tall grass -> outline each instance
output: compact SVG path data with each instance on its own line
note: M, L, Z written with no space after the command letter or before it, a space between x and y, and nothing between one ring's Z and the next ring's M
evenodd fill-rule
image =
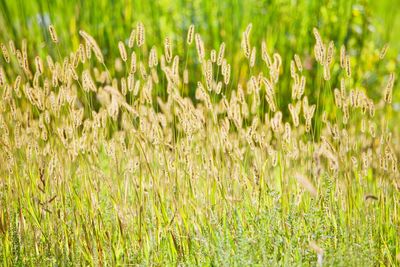
M55 2L22 4L2 2L3 14L13 14L15 8L22 10L39 8L41 14L60 6L65 8L65 17L49 17L56 24L23 29L9 23L2 39L3 44L0 74L0 161L0 259L3 265L153 265L282 266L302 265L389 266L399 264L399 217L397 211L399 200L399 129L396 125L397 76L391 45L386 53L381 52L385 42L374 43L374 39L363 32L357 38L350 26L359 18L367 31L367 11L343 1L333 2L342 18L350 20L349 26L336 25L333 17L324 15L324 6L314 3L293 6L281 4L248 6L232 24L218 20L218 14L223 14L221 6L197 8L195 1L188 10L204 12L203 16L214 16L220 26L206 30L207 24L195 20L193 33L188 34L192 22L176 18L184 24L173 34L160 27L149 27L145 22L119 28L110 21L107 12L104 17L82 18L86 25L67 17L73 5ZM271 19L277 28L263 24L259 7L265 7L273 14L291 12L296 8L310 13L308 17ZM112 10L121 12L128 22L133 18L131 7L116 3ZM314 8L332 22L315 29ZM146 18L163 19L136 2L137 13ZM39 28L45 38L45 46L33 36ZM96 10L110 9L109 2L99 1ZM164 3L158 1L152 11L162 13ZM78 11L89 8L90 1L78 4ZM257 13L254 24L241 24ZM241 7L241 2L232 3L233 12ZM11 16L3 15L2 22L11 22Z

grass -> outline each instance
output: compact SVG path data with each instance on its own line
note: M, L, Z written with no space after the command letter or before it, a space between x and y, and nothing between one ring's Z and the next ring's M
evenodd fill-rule
M157 1L146 4L140 0L131 2L87 1L75 3L62 1L10 2L0 1L2 31L0 38L10 55L10 62L1 56L0 103L0 261L4 266L136 265L165 266L398 266L400 262L399 218L397 210L400 201L398 159L400 153L398 119L399 92L397 80L390 86L390 74L398 78L396 33L387 25L398 23L394 7L386 3L379 6L369 1L353 2L339 0L324 3L316 1L292 3L285 1L226 1L216 4L206 1L181 2ZM199 57L195 41L188 45L186 34L192 22L204 43L205 59ZM128 47L128 38L140 20L145 28L145 43ZM350 62L351 76L340 65L340 45L345 45ZM221 41L226 43L222 65L210 59L212 48L218 54ZM327 52L330 39L334 41L335 49L330 64L324 55L320 60L315 50ZM165 57L164 42L167 36L172 43L172 56L170 63ZM255 65L251 64L242 43L256 49ZM53 42L47 29L51 23L56 27L59 43ZM385 57L379 58L381 49L388 41L389 49ZM131 69L131 52L136 54L136 72ZM127 61L121 59L119 47L125 45ZM159 62L149 62L152 46ZM12 53L8 40L14 40L18 52ZM289 105L300 105L299 114L294 114ZM83 34L80 29L92 35L96 44ZM303 76L306 81L303 93L299 82ZM187 84L183 78L185 68L189 72ZM250 21L253 27L242 37ZM321 37L312 30L317 26ZM297 53L300 62L293 62Z

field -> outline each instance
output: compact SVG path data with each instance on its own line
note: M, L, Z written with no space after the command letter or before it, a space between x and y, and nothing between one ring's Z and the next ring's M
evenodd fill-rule
M4 266L367 266L400 266L400 163L400 89L398 84L400 53L400 18L397 14L400 6L393 1L292 1L286 0L160 1L12 1L0 0L0 263Z

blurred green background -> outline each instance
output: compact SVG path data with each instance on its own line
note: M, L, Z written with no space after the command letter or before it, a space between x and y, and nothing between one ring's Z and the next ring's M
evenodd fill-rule
M24 37L35 41L36 45L41 45L49 39L46 28L49 23L54 24L63 40L63 45L68 49L71 45L77 46L79 42L77 33L78 29L84 29L94 35L105 50L116 46L115 40L126 38L138 20L145 24L148 35L147 44L160 44L168 34L178 40L183 41L188 27L193 22L204 35L208 45L216 46L223 40L234 50L241 44L236 41L241 38L241 32L249 23L253 23L253 37L258 39L263 37L268 39L270 45L279 44L277 48L302 47L309 42L310 28L317 26L325 37L333 39L338 42L350 41L353 36L359 43L367 35L379 42L391 42L395 48L399 48L400 34L395 30L400 24L398 13L400 2L394 0L372 1L349 1L345 0L325 1L251 0L247 1L232 0L228 1L171 1L167 0L151 1L112 1L108 0L88 1L26 1L18 0L12 1L0 0L1 14L0 21L2 29L1 37L17 39Z
M37 54L43 56L49 53L56 54L47 30L48 24L53 24L59 34L61 55L65 56L78 47L80 41L79 30L83 29L93 35L102 49L111 72L115 60L119 55L117 41L126 40L138 21L144 22L146 33L145 55L154 44L162 52L163 42L167 36L172 38L174 53L183 57L188 50L186 46L186 35L189 25L193 23L202 35L208 52L213 48L217 49L223 40L226 44L226 56L232 67L232 76L235 81L244 82L243 78L248 78L248 71L246 61L240 49L241 34L249 23L253 24L251 43L259 48L262 40L266 40L269 51L281 53L284 68L279 85L283 90L283 95L290 95L290 86L289 63L295 53L299 54L304 62L308 62L307 87L316 88L322 84L316 84L318 72L317 64L311 60L315 41L312 32L312 27L317 27L325 41L334 40L337 54L341 45L345 44L352 58L354 86L368 90L371 97L378 99L381 95L383 79L389 72L398 72L397 64L400 59L400 34L398 30L400 25L399 7L400 1L390 0L377 1L371 0L358 1L352 0L321 1L267 0L185 1L181 0L137 1L112 1L108 0L86 1L62 1L58 0L46 1L0 0L0 25L1 29L0 42L6 42L13 38L19 45L23 37L28 40L28 47L32 58ZM384 63L378 63L379 50L386 42L391 45ZM196 65L195 49L189 50L188 64ZM338 75L332 74L331 88L338 87ZM395 84L394 100L398 99L398 83ZM261 59L257 59L256 67L262 65Z

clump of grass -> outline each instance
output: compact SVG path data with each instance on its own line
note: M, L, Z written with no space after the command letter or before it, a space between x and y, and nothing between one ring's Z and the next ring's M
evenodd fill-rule
M0 76L2 94L0 124L1 195L0 230L3 265L49 263L63 264L78 263L94 265L146 264L165 265L184 263L189 265L240 264L288 265L339 262L338 257L357 255L355 262L394 265L399 251L397 204L399 199L398 182L399 130L390 128L389 118L395 75L389 72L381 81L387 80L382 96L376 100L369 96L369 91L355 86L350 57L343 45L338 56L333 40L328 42L314 29L315 42L313 63L318 70L321 86L315 89L308 86L302 58L296 54L290 64L291 87L287 90L279 86L287 64L278 52L268 49L265 42L252 43L250 24L242 34L243 60L241 65L231 65L224 52L230 48L222 42L218 51L207 49L200 34L192 26L188 29L186 57L174 54L174 41L167 37L162 47L155 45L148 49L144 24L140 22L127 38L116 45L120 55L112 68L108 69L101 47L89 33L80 30L81 42L78 49L58 58L36 56L37 51L28 51L25 40L10 56L2 46L4 63ZM49 30L55 46L62 44L51 26ZM231 67L245 70L240 78L231 75ZM187 87L195 89L194 95L188 95ZM365 195L376 196L368 200Z

